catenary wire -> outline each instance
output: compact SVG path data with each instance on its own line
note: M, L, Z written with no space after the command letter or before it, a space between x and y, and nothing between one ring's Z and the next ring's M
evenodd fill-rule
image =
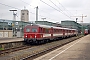
M2 5L13 8L20 10L21 10L21 9L11 6L6 4L0 3ZM31 14L35 14L36 13L30 12ZM38 15L41 16L42 16L42 15ZM47 18L50 19L52 18ZM53 18L52 20L54 20ZM45 16L43 16L43 17L44 17Z
M40 1L52 8L63 14L71 19L72 18L67 15L63 13L59 10L58 10L45 2L41 0Z
M26 2L22 0L19 0L22 2L35 8L35 7ZM45 11L41 9L40 10L45 12L48 13L48 12ZM52 19L48 17L47 17L45 18ZM54 16L58 17L55 15L54 15ZM39 16L41 16L40 14ZM44 17L43 15L42 17ZM53 18L52 20L54 20ZM38 9L39 9L39 8L38 7ZM49 14L50 14L51 13L49 13Z
M65 11L66 9L67 13L70 13L73 17L74 15L65 8L59 1L59 0L56 1L60 4L58 5L61 5L64 9Z

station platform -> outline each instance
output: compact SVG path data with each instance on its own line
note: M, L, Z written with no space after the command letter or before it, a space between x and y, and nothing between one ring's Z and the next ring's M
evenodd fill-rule
M0 43L6 43L19 41L23 41L24 40L23 36L22 38L12 37L14 38L0 38Z
M53 51L42 56L35 59L33 60L90 60L90 34L88 35L87 35L70 43L63 46Z

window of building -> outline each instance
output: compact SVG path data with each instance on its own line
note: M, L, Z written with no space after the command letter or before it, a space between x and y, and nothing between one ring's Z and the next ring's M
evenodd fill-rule
M25 13L22 13L22 15L25 15Z

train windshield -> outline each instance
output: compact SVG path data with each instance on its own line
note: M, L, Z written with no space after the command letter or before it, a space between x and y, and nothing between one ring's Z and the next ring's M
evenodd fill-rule
M32 28L32 32L37 32L37 29L36 28Z
M30 32L30 28L26 28L26 32Z

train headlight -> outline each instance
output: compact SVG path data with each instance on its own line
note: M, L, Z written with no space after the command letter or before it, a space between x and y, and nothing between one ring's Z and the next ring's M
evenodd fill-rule
M26 35L26 37L27 37L27 36Z
M42 35L41 36L42 38Z
M36 39L36 36L35 37Z

